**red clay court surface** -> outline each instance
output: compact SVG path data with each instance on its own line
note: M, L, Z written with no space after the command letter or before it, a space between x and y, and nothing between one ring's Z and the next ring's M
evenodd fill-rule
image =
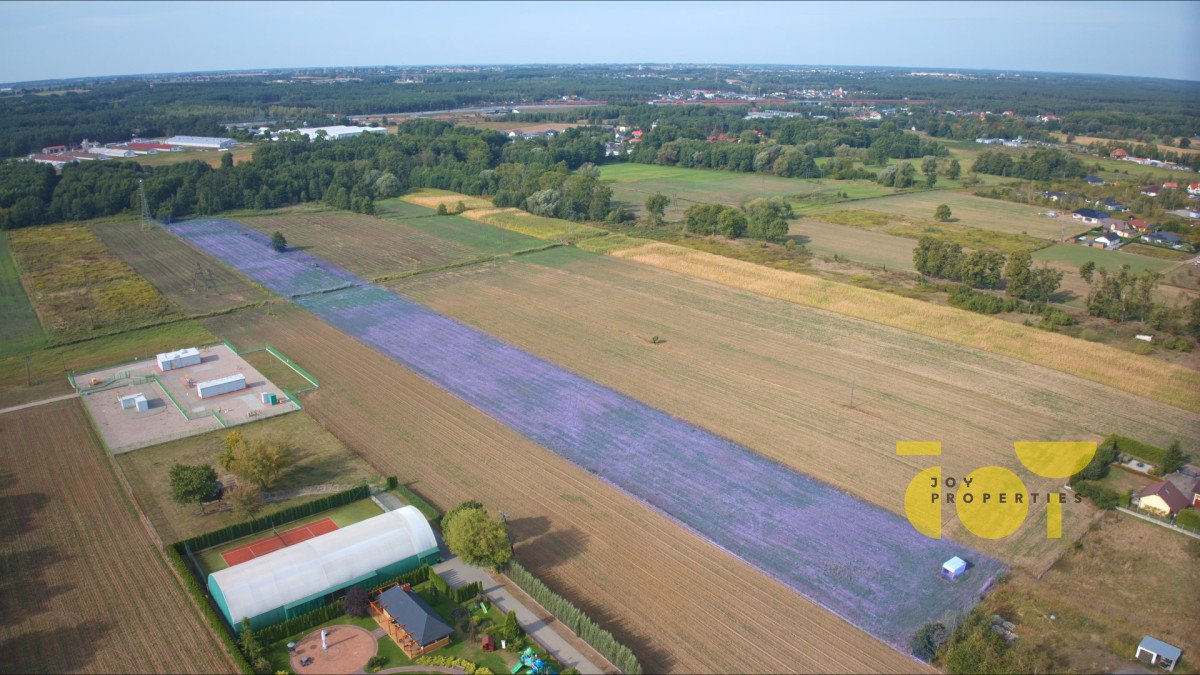
M232 566L243 563L281 549L338 529L338 525L328 517L318 521L269 536L262 539L225 551L221 554L227 565Z

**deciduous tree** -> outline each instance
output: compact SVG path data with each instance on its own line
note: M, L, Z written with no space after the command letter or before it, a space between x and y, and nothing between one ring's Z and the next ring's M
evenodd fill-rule
M176 464L169 470L169 479L173 500L180 504L186 504L195 503L200 505L203 513L203 502L215 494L217 487L217 475L213 468L207 465L190 465Z
M443 531L446 543L455 554L468 564L492 567L500 567L507 563L511 557L511 549L506 524L497 517L490 517L483 509L471 508L458 511L443 519Z
M652 224L656 226L662 224L665 210L670 204L670 200L667 196L660 193L657 193L647 198L645 202L645 207Z

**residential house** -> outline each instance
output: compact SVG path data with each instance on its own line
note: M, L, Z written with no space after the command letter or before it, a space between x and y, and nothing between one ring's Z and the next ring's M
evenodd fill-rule
M1162 184L1162 189L1178 189L1180 185L1176 182L1168 181Z
M1099 223L1108 216L1104 212L1088 208L1080 208L1073 212L1072 217L1077 220L1080 220L1086 223Z
M1175 472L1166 477L1166 480L1172 483L1187 500L1189 506L1194 507L1200 506L1200 478L1195 477L1182 472Z
M449 644L453 631L422 598L406 586L392 586L370 602L370 613L387 633L403 650L410 660Z
M1117 235L1123 238L1130 239L1139 237L1141 234L1138 230L1131 226L1125 221L1113 219L1107 219L1104 223L1104 227L1106 231Z
M1159 194L1159 186L1148 186L1140 190L1140 193L1146 196L1153 197L1157 197Z
M1121 212L1127 212L1131 210L1128 207L1111 197L1109 197L1096 203L1096 205L1101 207L1108 211Z
M1054 202L1063 201L1067 201L1070 195L1069 194L1055 191L1043 191L1039 196Z
M1189 195L1196 196L1200 196L1200 183L1190 183L1187 187L1187 191Z
M1107 233L1096 237L1092 242L1090 246L1094 248L1098 248L1109 249L1117 247L1122 241L1121 237L1114 233Z
M1151 225L1145 220L1135 218L1127 221L1128 226L1132 227L1142 234L1148 234L1151 230Z
M1146 235L1142 238L1149 243L1173 247L1182 244L1182 239L1177 235L1173 233L1164 231L1158 231Z
M1186 496L1170 481L1164 480L1145 488L1134 497L1133 504L1138 508L1162 516L1172 516L1190 505L1191 500Z
M1083 177L1086 182L1092 185L1100 186L1105 184L1104 180L1098 177L1090 175Z
M1121 159L1128 157L1128 153L1123 149L1117 148L1110 153L1110 158Z

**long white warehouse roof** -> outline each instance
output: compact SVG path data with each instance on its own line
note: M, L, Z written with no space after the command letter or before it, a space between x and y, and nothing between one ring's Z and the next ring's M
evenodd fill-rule
M200 382L196 385L199 388L207 388L234 382L245 380L245 375L240 373L208 381Z
M192 347L187 348L183 348L176 351L157 354L157 359L161 362L167 360L172 360L200 355L199 348Z
M259 615L338 586L387 566L438 547L430 524L414 506L405 506L214 573L210 577L220 588L233 623Z

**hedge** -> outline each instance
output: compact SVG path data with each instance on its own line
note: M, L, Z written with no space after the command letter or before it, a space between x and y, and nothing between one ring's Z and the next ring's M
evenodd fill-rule
M1111 434L1105 439L1104 444L1110 444L1120 453L1132 455L1148 462L1161 466L1166 458L1167 450L1141 442L1135 439L1115 434Z
M1095 483L1084 481L1078 481L1071 486L1077 493L1089 498L1098 509L1112 509L1118 506L1128 506L1129 500L1128 495Z
M506 572L507 576L547 610L556 617L621 671L629 675L639 675L643 672L642 667L635 654L629 648L618 642L610 632L602 628L581 610L564 598L553 591L514 559L510 563Z
M449 596L451 591L449 586L446 581L431 568L428 571L427 578L434 590L444 596Z
M205 549L308 516L369 497L371 489L364 484L345 491L328 495L324 497L261 517L202 534L175 544L189 551L196 551Z
M263 645L270 645L285 638L329 621L343 614L344 612L340 602L333 602L322 607L261 629L255 630L255 634Z
M389 489L395 490L407 503L417 508L432 523L437 524L442 516L441 512L426 501L419 495L406 485L402 484L394 477L387 477Z
M217 634L226 650L233 659L235 664L242 673L250 674L254 672L250 664L233 638L229 628L225 623L223 616L219 614L213 605L206 590L201 587L186 561L174 546L169 546L166 550L167 557L171 565L183 580L185 589L201 609L207 621Z
M443 667L456 668L464 671L469 675L493 675L492 671L486 667L480 666L466 659L455 657L439 655L429 656L419 656L414 662L419 665L436 666Z
M416 569L393 578L375 586L370 590L370 594L374 594L389 586L409 584L414 586L428 580L429 576L432 572L432 567L426 564Z
M481 582L475 581L454 591L454 599L457 604L462 604L472 600L481 594L483 587Z

